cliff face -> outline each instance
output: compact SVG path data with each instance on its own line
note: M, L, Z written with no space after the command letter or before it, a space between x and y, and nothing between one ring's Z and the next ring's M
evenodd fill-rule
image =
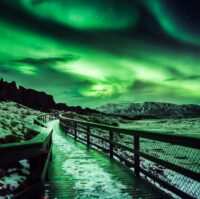
M27 89L21 86L20 85L18 89L15 82L8 83L2 79L0 81L0 101L5 101L7 100L16 102L24 105L31 108L43 111L48 111L51 109L56 108L56 104L52 96L47 94L43 92L39 92L32 89Z
M32 89L27 89L21 86L17 87L15 82L14 81L10 83L5 81L2 78L0 81L0 101L13 101L36 110L39 110L44 112L48 112L53 109L56 110L71 111L76 112L80 114L86 114L97 113L99 112L92 109L86 108L84 109L79 106L73 107L75 106L67 106L66 104L62 103L55 103L53 96L49 95L44 92L40 92Z

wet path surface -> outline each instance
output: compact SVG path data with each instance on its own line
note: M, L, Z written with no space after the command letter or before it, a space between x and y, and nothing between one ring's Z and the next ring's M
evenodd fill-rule
M49 199L53 198L62 199L93 199L97 198L104 199L125 199L136 198L140 199L145 198L170 198L164 194L147 182L140 178L135 177L130 170L127 169L119 163L113 160L111 160L105 155L95 149L87 148L87 146L79 142L75 142L71 137L65 135L65 134L59 127L58 121L55 121L48 124L53 126L54 130L53 139L53 158L49 168L49 182L45 186L45 193L42 198Z

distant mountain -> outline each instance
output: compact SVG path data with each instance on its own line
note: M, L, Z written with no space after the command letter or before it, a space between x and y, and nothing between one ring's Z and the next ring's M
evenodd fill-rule
M62 103L55 103L53 96L49 95L44 92L40 92L32 89L27 89L21 86L17 87L15 82L14 81L10 83L5 81L2 78L0 81L0 101L13 101L36 110L45 111L43 112L48 112L53 109L56 110L71 111L76 112L80 114L98 113L98 111L92 109L86 108L84 109L79 106L76 107L72 106L67 106L66 104Z
M191 104L187 105L178 105L170 103L152 102L145 102L143 103L129 103L109 104L99 107L95 110L101 111L107 114L109 114L125 116L132 118L181 118L185 118L200 117L200 106Z

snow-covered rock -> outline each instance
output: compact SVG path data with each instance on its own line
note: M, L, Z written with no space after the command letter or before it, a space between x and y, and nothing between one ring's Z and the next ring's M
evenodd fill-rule
M42 113L41 112L33 110L22 105L12 102L5 101L0 103L0 144L3 144L12 142L23 141L32 138L34 135L34 133L27 130L27 128L33 125L33 121L35 117ZM25 188L28 184L28 179L30 176L30 165L29 160L21 160L14 166L10 168L0 168L0 198L12 198L14 193Z
M157 118L187 118L200 117L200 106L191 104L186 105L178 105L170 103L152 102L145 102L143 103L127 103L109 104L101 106L97 108L96 109L105 113L110 114L120 115L129 117L133 117L139 116Z
M0 143L7 143L21 141L26 140L26 139L31 137L28 132L26 128L33 124L33 118L42 113L16 103L14 102L0 102Z

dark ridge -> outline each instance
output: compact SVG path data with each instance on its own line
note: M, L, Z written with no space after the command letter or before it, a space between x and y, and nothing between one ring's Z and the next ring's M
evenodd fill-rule
M40 92L32 89L27 89L21 86L18 88L15 81L13 81L10 83L1 79L0 82L0 101L13 101L18 103L36 110L39 110L45 112L49 112L52 110L68 111L72 111L77 113L80 114L85 114L98 113L100 112L89 108L84 109L79 106L69 106L63 103L56 103L54 100L53 96L49 95L44 92Z

